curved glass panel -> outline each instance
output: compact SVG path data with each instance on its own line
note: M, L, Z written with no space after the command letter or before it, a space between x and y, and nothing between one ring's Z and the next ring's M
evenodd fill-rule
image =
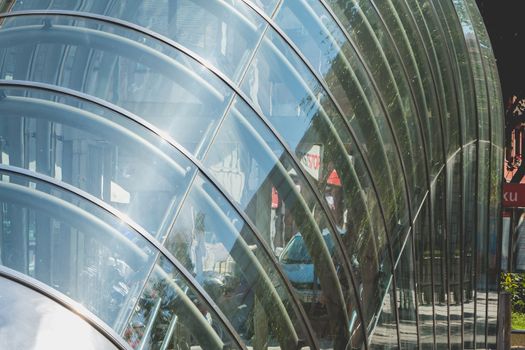
M139 298L137 298L133 313L127 321L126 326L122 333L123 337L133 349L169 349L176 348L189 349L195 347L205 349L238 349L230 335L204 300L197 294L195 290L165 257L161 255L152 269Z
M455 64L458 89L457 89L460 106L460 112L461 134L462 145L476 138L476 129L477 127L476 118L468 117L476 114L475 97L475 93L473 83L473 77L463 30L452 1L435 3L435 7L438 12L438 18L441 20L446 31L445 35L447 35L450 39L449 43L452 51L452 60ZM490 65L495 67L495 63Z
M49 176L72 185L106 202L136 222L162 241L174 219L177 209L195 171L195 167L171 146L129 119L94 104L58 93L47 92L39 89L8 87L0 85L4 98L0 100L0 138L5 141L0 147L2 154L1 163L23 168Z
M0 168L0 264L32 277L86 307L134 349L323 348L427 348L492 347L495 333L498 229L503 132L500 86L490 43L474 1L433 2L429 0L126 0L0 0Z
M466 2L454 0L454 5L459 17L460 17L468 52L474 80L474 85L476 96L477 117L478 123L477 130L479 139L488 140L489 125L488 102L488 92L485 83L485 72L484 63L482 59L478 42L477 36L473 22L471 20L469 10Z
M441 81L443 84L443 90L446 103L442 120L444 127L445 144L447 151L447 155L450 155L458 149L460 140L458 124L459 119L458 102L455 90L455 83L453 79L453 70L446 45L447 39L433 10L430 1L422 1L406 0L409 7L415 10L412 11L422 33L426 36L425 41L428 43L427 48L433 61L435 68L435 72L441 76Z
M241 101L237 100L222 125L205 159L205 164L211 171L216 179L243 209L254 223L269 246L284 249L279 261L285 273L296 290L315 330L323 343L341 346L349 341L347 321L358 313L350 283L343 271L343 261L334 241L335 234L344 236L345 232L332 233L325 213L297 169L293 165L291 160L277 140L251 110ZM283 252L297 250L305 252L302 259L295 259Z
M292 302L285 289L284 282L278 276L275 266L269 258L265 249L255 238L252 232L228 203L209 182L198 176L193 184L185 202L165 244L174 255L203 287L223 311L246 344L255 347L261 344L279 345L284 349L298 348L299 341L306 341L296 318Z
M392 137L378 98L366 73L340 29L330 22L328 13L319 12L312 18L312 11L324 11L310 1L306 4L299 2L288 2L277 19L313 65L326 80L338 103L347 112L346 118L353 128L365 154L368 158L381 201L384 207L389 227L395 237L405 230L408 221L405 188L401 176L393 178L389 176L389 171L402 173ZM331 111L330 102L321 100L324 108L337 126L337 115ZM310 72L301 73L304 81L311 81ZM369 176L356 170L361 180ZM345 138L344 130L337 128L341 138ZM318 87L310 82L310 90L317 91ZM272 38L274 45L280 48L277 41ZM316 15L325 19L318 22ZM297 67L301 66L288 58Z
M63 16L23 16L3 19L0 29L0 55L6 57L0 69L0 76L5 79L28 80L62 86L94 96L132 112L162 130L194 154L198 154L205 149L231 97L231 90L207 69L180 52L152 38L122 27L99 21Z
M17 1L11 10L15 11L44 9L55 10L72 10L98 14L116 18L144 27L177 42L191 50L208 62L219 69L231 79L237 81L240 77L263 30L265 23L254 11L240 1L216 0L199 1L187 0L135 1L123 3L119 1L96 0L86 1L61 1L38 0L34 1ZM274 1L264 0L262 6L271 11Z
M462 309L461 305L463 301L462 288L463 280L461 270L464 262L461 254L463 250L462 225L461 227L462 214L461 199L463 194L461 184L462 179L461 170L461 153L457 153L454 158L447 163L447 186L446 184L448 206L447 207L447 233L448 255L447 259L448 269L448 287L449 317L450 348L455 349L462 348L461 341L463 317Z
M10 349L25 349L30 350L47 349L66 350L74 348L81 350L113 350L118 348L80 317L49 298L20 284L0 276L0 314L10 316L2 318L2 325L0 329L0 337L3 347Z
M401 255L396 267L396 281L397 307L399 318L399 332L401 347L403 349L419 349L417 326L416 297L415 268L414 264L413 238L411 233L407 238Z
M429 201L427 196L418 215L414 226L415 232L415 265L418 277L416 286L417 290L418 318L419 346L423 349L433 349L434 345L434 289L433 282L436 275L434 271L433 263L434 255L432 237L432 230L430 218Z
M487 311L487 295L488 283L487 278L489 237L487 223L488 223L489 207L490 166L489 152L490 144L486 142L480 142L478 150L479 159L478 168L478 186L477 191L478 195L477 210L477 220L476 253L477 257L476 266L476 288L475 292L476 304L475 332L476 348L486 347Z
M357 139L369 161L376 183L380 189L381 200L388 203L397 199L405 200L403 196L394 196L396 189L402 190L404 186L401 169L393 140L388 125L370 81L350 44L336 23L330 20L329 15L318 1L302 0L304 1L284 1L276 16L276 21L297 46L320 75L324 77L331 91L346 114L347 120L357 134ZM377 262L366 257L368 249L374 249L371 235L377 235L358 221L366 211L366 199L358 195L359 188L369 184L369 173L356 173L358 179L340 179L340 186L328 186L328 199L342 197L339 205L351 207L346 219L346 226L355 231L361 240L369 241L370 248L359 247L359 240L349 239L345 241L348 250L356 260L353 265L358 276L363 279L363 296L366 321L370 322L375 313L380 311L381 302L385 275L381 275ZM347 166L341 166L334 162L336 173L348 174ZM339 134L347 137L343 130L338 130ZM272 119L277 119L280 115L271 115ZM323 153L325 163L330 161ZM317 128L323 128L319 121ZM394 169L394 177L390 169Z
M259 7L262 11L270 17L271 17L278 6L276 5L280 5L280 0L248 0L249 2L254 4Z
M449 349L449 325L450 321L448 309L449 298L448 287L449 280L447 258L448 250L447 241L446 200L446 195L445 170L439 174L436 180L432 185L431 193L432 209L433 211L432 224L434 228L433 243L432 241L434 251L433 260L434 282L435 324L435 335L436 349Z
M3 256L2 264L34 278L65 294L81 304L121 334L134 349L142 343L157 344L152 348L159 348L160 342L155 332L159 332L164 336L170 313L184 318L186 327L197 337L193 342L207 348L222 349L225 344L234 344L229 334L218 320L214 320L215 328L211 327L207 318L215 319L214 313L208 316L198 309L208 310L206 304L198 297L188 298L185 294L197 295L194 288L189 287L172 265L164 259L163 270L170 269L171 277L168 272L161 274L162 280L149 270L157 271L153 264L158 255L153 246L143 237L116 218L93 204L55 186L23 176L3 173L0 188L4 221L1 233L13 236L12 243L5 235L2 240L8 252L25 252L19 256ZM152 314L146 298L163 300L162 318L158 319L156 314ZM161 288L154 296L147 294L152 289ZM158 278L150 289L152 278ZM166 307L175 306L175 311ZM168 294L162 297L161 292Z
M397 307L394 297L392 278L388 284L388 291L384 296L381 313L376 321L376 323L372 329L369 340L369 349L378 350L380 349L385 350L399 349L398 342L397 324L396 320L395 311Z
M94 205L52 185L22 176L2 173L0 185L0 197L2 212L2 239L3 251L1 263L5 266L30 276L58 290L81 304L117 331L121 330L126 319L132 311L134 302L140 291L154 260L154 248L137 233L131 230L114 217Z
M393 128L394 133L397 138L406 173L407 185L413 199L412 208L416 212L426 189L424 166L424 154L415 106L408 81L404 75L403 66L398 56L391 38L388 34L380 18L369 0L348 1L330 0L328 2L353 40L357 49L361 54L369 69L371 76L375 79ZM404 227L402 233L393 233L392 238L394 256L398 256L408 227Z
M476 234L478 195L476 186L477 182L477 144L472 144L463 150L463 179L464 183L463 188L464 193L463 197L464 213L463 218L465 231L464 236L464 247L463 252L464 256L463 285L463 295L464 341L465 347L474 348L475 303L476 263L477 256L476 251Z
M416 101L419 105L420 117L426 138L429 171L431 179L437 174L444 160L442 136L440 122L440 108L432 70L425 51L425 47L412 16L404 1L388 0L374 2L386 24L390 30L393 37L397 39L395 43L402 57L410 79L413 83Z

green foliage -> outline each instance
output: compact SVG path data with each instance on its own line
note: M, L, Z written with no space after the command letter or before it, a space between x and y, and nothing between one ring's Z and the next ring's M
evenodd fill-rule
M512 329L521 330L525 330L525 314L521 313L513 312L511 316L512 328Z
M501 289L511 294L512 305L512 309L514 313L518 313L525 314L525 275L520 273L504 273L501 277Z

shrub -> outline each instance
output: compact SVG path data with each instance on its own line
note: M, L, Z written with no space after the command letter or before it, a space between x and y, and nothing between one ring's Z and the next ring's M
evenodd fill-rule
M512 303L512 308L513 312L525 313L525 275L520 273L502 273L501 284L502 291L510 292Z

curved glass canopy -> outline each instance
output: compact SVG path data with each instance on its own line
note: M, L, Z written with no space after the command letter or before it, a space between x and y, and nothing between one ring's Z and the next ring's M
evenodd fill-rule
M497 72L488 37L473 0L436 1L392 0L164 0L118 1L0 0L0 274L18 277L16 282L1 278L0 299L20 293L36 293L50 311L57 298L78 305L68 317L80 314L88 324L81 326L98 348L162 349L363 349L492 347L494 329L491 270L498 228L499 188L503 122ZM20 336L12 340L26 345Z

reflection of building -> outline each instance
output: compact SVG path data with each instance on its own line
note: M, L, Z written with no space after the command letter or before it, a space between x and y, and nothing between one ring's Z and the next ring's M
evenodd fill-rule
M407 348L436 346L487 348L495 343L496 238L499 227L499 192L502 157L502 116L498 77L488 38L473 1L387 0L205 0L111 1L3 0L0 33L0 264L0 281L10 289L28 287L52 299L53 309L66 304L98 331L93 344L106 337L117 347L142 349L231 348ZM25 345L33 335L35 348L46 325L33 325L31 334L19 334ZM68 348L89 347L89 339Z

